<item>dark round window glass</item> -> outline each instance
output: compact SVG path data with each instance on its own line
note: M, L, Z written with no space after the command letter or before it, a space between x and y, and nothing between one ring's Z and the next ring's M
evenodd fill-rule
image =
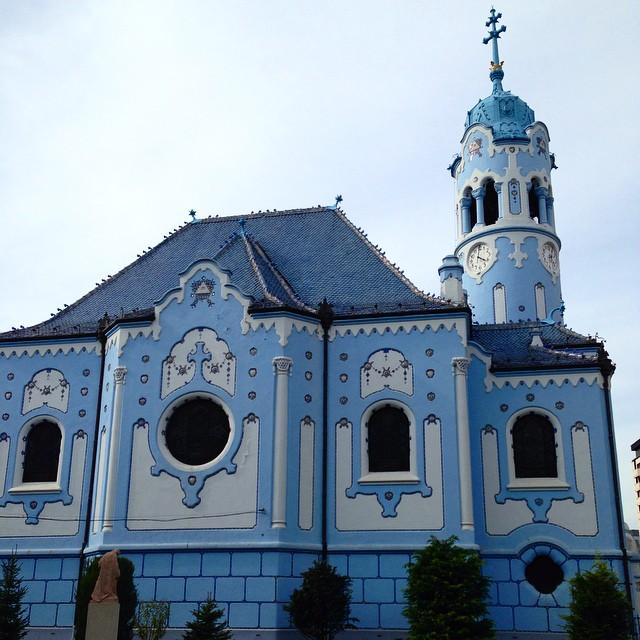
M188 401L175 408L169 418L165 428L165 439L168 450L175 459L184 464L197 466L205 464L215 459L224 449L228 441L230 433L229 417L220 405L209 399L203 398L197 398Z
M525 577L528 582L541 593L546 594L550 594L563 582L564 576L563 572L560 566L553 561L549 556L543 555L535 558L525 569Z
M62 434L57 424L47 420L44 420L33 425L26 436L23 473L23 483L40 482L53 482L57 481Z
M402 409L391 406L386 406L373 412L367 424L368 431L367 436L369 472L387 472L410 471L410 424L408 418Z

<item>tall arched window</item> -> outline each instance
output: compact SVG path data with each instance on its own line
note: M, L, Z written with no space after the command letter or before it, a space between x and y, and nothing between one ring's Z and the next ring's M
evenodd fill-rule
M50 420L44 419L33 424L25 437L25 447L23 467L22 482L28 483L56 482L58 478L59 463L62 434L58 425Z
M494 307L494 318L496 324L507 322L506 295L505 288L502 283L498 283L493 287Z
M545 289L543 283L537 283L535 286L535 291L536 313L538 319L546 319L546 308Z
M556 450L555 428L549 419L543 415L532 412L519 416L512 428L512 441L515 478L558 478L558 458Z
M467 188L464 193L464 196L470 198L471 202L469 212L469 228L471 231L477 223L477 204L476 199L472 196L472 192L471 188Z
M485 225L491 225L497 222L499 215L499 211L498 194L495 187L495 181L490 180L485 183L484 209Z
M368 469L369 473L388 472L407 472L411 471L410 446L410 422L404 411L397 406L385 405L373 411L366 424L367 436Z
M539 221L540 218L539 213L539 201L537 196L535 192L537 187L539 186L539 181L535 178L533 178L528 193L529 212L530 218Z

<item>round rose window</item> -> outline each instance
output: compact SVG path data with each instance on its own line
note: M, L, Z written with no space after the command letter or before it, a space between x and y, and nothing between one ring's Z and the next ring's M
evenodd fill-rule
M168 451L176 460L186 465L197 466L206 464L216 459L225 448L229 439L231 429L228 415L220 405L208 398L196 397L176 406L169 416L165 428L165 440Z

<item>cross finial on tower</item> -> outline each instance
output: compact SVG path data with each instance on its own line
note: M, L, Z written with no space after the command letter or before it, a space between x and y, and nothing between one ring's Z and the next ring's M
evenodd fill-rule
M195 222L196 218L196 211L192 209L191 209L189 213L192 219L192 222Z
M488 37L483 38L483 43L487 44L492 41L492 58L490 66L490 77L494 84L494 90L502 90L501 81L504 76L502 69L503 63L500 59L498 45L498 38L500 38L500 34L506 32L506 26L502 25L496 29L498 21L502 16L501 12L496 13L496 9L492 7L490 11L490 15L485 25L490 28Z

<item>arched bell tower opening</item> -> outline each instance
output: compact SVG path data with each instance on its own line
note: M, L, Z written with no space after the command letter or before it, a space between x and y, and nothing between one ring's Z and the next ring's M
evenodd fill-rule
M539 201L536 193L536 189L540 186L539 182L537 178L533 178L531 181L531 185L528 191L529 214L531 219L537 222L541 221L540 220Z
M499 215L499 208L498 195L494 180L488 180L485 184L484 208L485 220L485 225L493 225L498 221Z

